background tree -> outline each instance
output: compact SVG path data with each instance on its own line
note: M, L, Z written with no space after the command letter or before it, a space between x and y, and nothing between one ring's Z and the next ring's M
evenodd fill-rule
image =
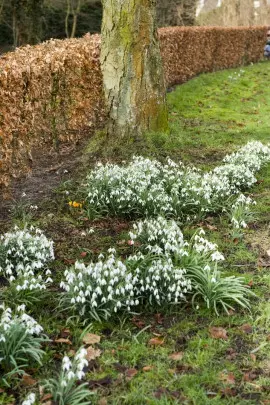
M42 35L42 22L43 6L44 0L11 0L10 3L12 15L12 21L13 43L14 47L27 44L35 44L41 41Z
M189 26L195 24L197 0L157 0L157 19L159 27L170 26Z
M43 8L44 0L0 0L0 37L4 39L7 44L11 44L15 47L27 44L35 44L41 41L42 37L42 28Z
M200 25L237 26L262 25L269 25L270 13L270 0L262 0L258 1L250 0L204 0L200 2L200 8L198 8L199 14L196 22Z
M103 13L101 59L101 68L103 73L105 97L109 116L108 127L108 134L115 137L134 137L139 138L145 131L168 131L168 122L164 78L156 26L156 0L151 0L103 0Z

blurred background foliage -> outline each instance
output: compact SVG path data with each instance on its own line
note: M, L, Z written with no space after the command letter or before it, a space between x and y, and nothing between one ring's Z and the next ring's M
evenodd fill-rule
M18 46L29 44L35 44L51 38L61 39L65 38L80 37L88 32L97 33L101 31L102 11L102 0L0 0L0 52L11 50ZM159 27L172 26L190 26L194 25L221 26L237 26L270 25L270 0L170 0L157 0L157 22Z
M29 44L32 45L51 38L61 38L79 37L88 32L93 33L100 33L102 17L102 4L101 0L0 0L0 51L11 50L18 46ZM196 7L196 0L157 0L157 14L158 26L194 25L195 21Z

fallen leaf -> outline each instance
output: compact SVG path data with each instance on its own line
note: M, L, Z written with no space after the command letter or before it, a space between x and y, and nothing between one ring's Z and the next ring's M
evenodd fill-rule
M75 260L74 259L70 259L64 258L64 262L69 265L71 265L75 264Z
M61 353L57 352L58 353L53 353L53 358L55 359L62 360L62 356L63 357Z
M221 327L212 327L209 329L211 337L215 339L222 339L227 340L228 338L226 329L225 329Z
M248 324L243 324L239 329L243 332L247 334L251 334L253 331L253 329L251 325L247 323Z
M228 348L226 352L227 354L226 359L230 360L234 360L237 356L237 352L232 348Z
M243 377L243 380L246 382L250 382L254 380L258 377L257 374L251 371L247 372L246 372Z
M138 370L134 368L130 368L132 369L127 369L125 372L125 376L127 381L130 381L138 372Z
M227 387L225 387L225 388L221 390L222 396L222 397L226 396L224 397L235 397L237 394L237 392L235 388Z
M49 393L45 395L41 398L41 402L44 402L50 400L52 397L53 396Z
M71 357L75 356L76 352L76 351L72 349L68 351L68 356Z
M255 362L256 360L256 355L252 353L250 353L250 356L251 360Z
M83 343L91 345L91 344L95 344L100 342L100 336L95 334L88 333L84 335L83 340L82 338Z
M72 345L72 341L71 343L70 339L64 338L58 338L60 339L56 339L55 338L54 343L63 343L65 344Z
M145 372L147 372L151 371L154 367L152 366L144 366L142 370Z
M185 352L174 352L176 353L171 353L173 354L169 355L169 358L175 361L179 361L183 359L184 353Z
M164 337L158 336L160 337L155 337L150 339L148 343L150 345L156 346L160 346L164 344Z
M37 382L37 380L36 380L29 375L28 374L24 374L22 377L22 384L25 386L32 386L36 384Z
M192 366L185 364L180 364L178 363L176 367L176 372L179 374L185 374L193 372L193 370L194 370Z
M154 393L155 398L160 399L162 398L162 396L167 395L168 395L169 390L166 388L161 387L157 389Z
M107 405L107 403L108 403L106 398L104 397L102 398L98 401L97 405Z
M91 346L90 346L85 350L87 350L86 359L89 361L93 360L99 357L100 357L101 353L101 350L97 349L95 349Z
M155 398L160 399L164 396L174 399L178 399L178 403L184 403L187 399L188 398L184 397L180 391L171 391L167 388L159 387L155 392L154 390L154 394Z
M233 374L231 373L220 373L220 375L219 376L221 381L225 384L231 385L235 385L235 378Z
M266 261L262 258L259 258L258 263L258 267L270 267L270 260Z
M211 230L212 231L216 231L219 229L217 227L209 224L206 224L207 229Z
M133 317L132 320L132 322L137 328L142 329L145 327L145 322L140 319L136 317Z
M155 317L156 323L161 324L163 324L163 318L161 314L160 313L156 313L158 314L155 314Z
M81 254L81 258L82 256L83 258L87 256L87 252L83 252L85 251L81 252L80 256Z
M64 329L60 332L61 338L66 338L71 336L71 332L70 329L66 328Z

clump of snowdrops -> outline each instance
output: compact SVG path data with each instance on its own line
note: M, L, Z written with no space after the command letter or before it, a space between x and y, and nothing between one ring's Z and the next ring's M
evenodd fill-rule
M235 237L238 236L242 236L241 230L247 228L248 224L254 217L254 212L249 208L257 203L249 197L242 194L237 198L234 202L231 207L231 209L228 213L233 229L232 233Z
M8 281L10 285L9 292L18 301L30 303L39 299L42 297L41 292L45 290L48 285L52 282L51 275L51 271L47 268L47 264L54 259L53 242L48 239L39 229L34 229L33 227L22 229L16 227L13 231L4 234L0 236L0 275L3 275Z
M184 241L182 232L177 224L174 220L167 220L159 216L157 219L144 220L133 225L134 230L130 234L131 240L135 243L139 243L140 247L143 251L148 251L168 256L175 266L180 266L185 269L185 277L189 281L190 289L187 299L191 298L193 304L204 300L208 309L214 310L217 315L219 315L219 308L223 309L226 313L236 304L248 309L249 307L249 296L252 295L243 278L234 276L224 277L218 267L221 262L225 260L224 256L218 251L218 246L205 238L205 233L202 229L195 232L190 241Z
M168 159L165 165L155 160L141 157L134 157L128 165L98 164L87 178L85 189L86 198L85 199L88 216L92 218L101 215L110 215L132 217L154 217L161 215L168 217L176 217L181 219L200 218L211 212L229 211L232 203L232 198L236 199L241 192L251 187L256 181L255 173L265 164L270 161L270 147L256 141L249 143L234 153L225 157L222 165L207 173L202 172L194 167L185 166L181 163L176 163Z
M208 307L218 312L217 308L221 305L224 309L233 302L248 308L247 294L249 290L245 287L242 279L236 278L230 278L230 283L238 288L241 284L240 296L215 295L214 292L221 279L225 286L226 280L217 269L217 264L225 259L219 251L216 244L212 243L205 238L203 230L195 233L189 242L185 241L182 233L177 223L173 220L168 220L163 217L137 222L130 233L131 243L134 247L134 254L129 256L124 260L118 258L114 249L110 249L107 256L100 255L97 262L92 262L88 265L78 262L64 272L65 278L60 285L64 291L61 300L61 307L75 311L84 318L105 319L120 311L126 311L130 312L139 311L143 308L154 309L162 305L163 308L173 305L179 305L195 295L194 299L200 295L206 302ZM212 285L205 281L211 275Z
M3 381L8 385L8 381L12 376L24 374L24 369L29 366L32 361L36 362L41 365L41 360L44 353L41 347L42 343L48 340L46 336L42 333L43 329L34 319L25 312L25 306L23 305L17 307L16 311L12 311L11 308L0 305L0 311L2 312L0 320L0 367L4 373Z
M59 405L87 405L92 403L89 400L90 395L92 395L91 391L87 387L87 383L78 384L85 376L85 370L88 366L88 362L86 358L87 354L86 349L82 347L77 351L72 362L66 354L63 358L60 373L54 378L47 381L44 385L45 392L51 393L53 401Z

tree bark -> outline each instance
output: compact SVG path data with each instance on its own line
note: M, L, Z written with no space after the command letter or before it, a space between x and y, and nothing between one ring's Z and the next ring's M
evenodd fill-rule
M143 133L151 131L168 131L168 117L166 101L166 92L161 58L156 26L156 0L103 0L103 13L101 59L101 68L103 73L105 97L109 116L107 130L109 135L117 137L140 137Z

